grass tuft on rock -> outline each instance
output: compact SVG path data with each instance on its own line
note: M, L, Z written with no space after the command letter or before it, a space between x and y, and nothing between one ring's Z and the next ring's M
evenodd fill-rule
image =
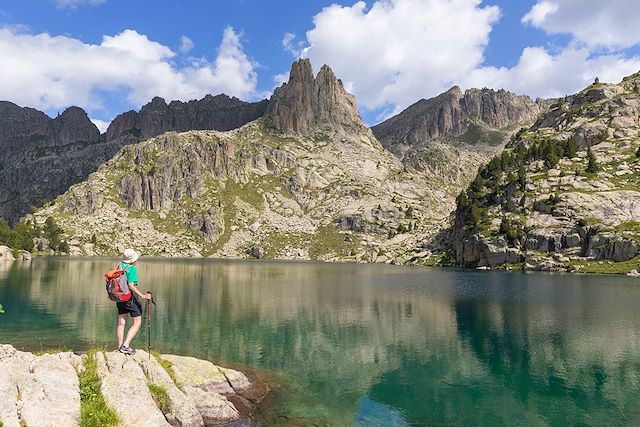
M169 361L162 358L158 352L152 350L152 354L156 360L163 368L167 373L173 382L177 385L179 385L179 384L176 379L175 375L172 368L173 364Z
M149 383L148 388L153 399L157 406L161 411L163 413L167 413L169 410L169 397L167 392L165 388L157 384Z
M97 363L95 357L95 351L89 352L88 356L84 361L85 370L80 376L81 417L80 420L80 427L91 427L114 426L119 423L119 419L116 413L113 409L109 408L100 390L101 384L101 380L97 372Z

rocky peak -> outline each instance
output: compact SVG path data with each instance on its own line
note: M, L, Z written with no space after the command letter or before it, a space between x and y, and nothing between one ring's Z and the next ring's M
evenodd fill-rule
M124 134L131 133L142 139L146 139L168 131L207 130L231 130L239 127L264 115L267 102L266 100L254 103L249 103L221 94L216 96L206 95L202 100L192 100L188 102L172 101L167 105L163 98L155 97L138 112L132 110L116 117L107 130L106 137L108 141L113 140Z
M433 98L420 100L397 115L371 128L375 135L386 148L397 154L401 154L409 147L413 147L437 138L453 138L462 137L473 126L496 130L517 124L532 122L543 109L542 103L534 101L527 96L517 95L504 90L478 89L468 89L463 93L457 85L447 91ZM473 134L468 137L461 140L472 139Z
M276 89L269 102L266 115L268 121L276 130L290 134L308 134L320 130L329 130L345 132L355 129L362 129L364 126L357 110L355 98L344 89L342 82L327 65L323 66L314 78L312 67L309 59L302 59L292 64L289 81Z
M84 110L78 107L73 106L68 108L52 122L55 135L54 142L57 145L65 145L79 141L92 142L98 141L100 137L100 132L93 122L89 118Z

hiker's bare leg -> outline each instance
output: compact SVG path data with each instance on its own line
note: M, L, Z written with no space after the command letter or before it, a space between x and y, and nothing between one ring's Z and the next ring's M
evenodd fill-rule
M124 343L125 346L129 347L132 340L135 337L141 325L142 316L132 317L133 321L133 324L129 329L127 333L126 339Z
M122 347L124 336L124 331L126 323L126 319L127 315L125 314L123 315L118 315L118 321L116 330L116 334L118 343L118 348Z

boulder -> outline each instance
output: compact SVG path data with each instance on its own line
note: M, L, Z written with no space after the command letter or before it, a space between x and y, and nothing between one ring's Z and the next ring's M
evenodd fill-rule
M117 352L99 352L95 355L97 363L97 370L102 380L101 391L108 405L115 409L121 420L121 427L154 427L169 426L164 416L157 407L149 391L143 370L134 359ZM131 412L132 400L134 398L136 410Z
M543 230L534 230L528 234L525 245L526 249L544 252L556 252L562 248L562 234L550 234Z
M220 394L203 390L199 388L186 385L182 387L186 395L193 403L196 406L206 425L217 425L232 422L240 418L240 414L232 403L228 401L226 397Z
M218 424L233 421L240 418L240 413L233 403L227 400L227 396L236 397L240 392L250 388L251 384L245 375L238 371L217 366L208 361L186 356L162 355L162 359L169 361L172 365L171 369L175 376L176 381L180 386L182 390L194 403L204 420L206 424Z
M229 383L224 371L212 363L208 361L186 356L168 355L161 355L162 359L166 360L172 363L172 370L178 383L182 385L187 385L218 393L234 393L234 390Z
M79 381L76 367L81 365L80 357L69 352L36 356L32 354L15 350L11 345L1 345L0 353L0 415L5 427L16 427L24 425L36 427L78 426L80 416L80 398Z
M502 241L491 242L483 236L476 234L464 242L464 251L463 260L465 265L471 264L475 264L479 266L489 266L489 267L506 263L519 263L524 261L524 255L518 248L510 248Z
M15 261L15 258L10 248L6 246L2 245L1 247L0 245L0 262L9 261Z
M595 259L601 260L608 259L617 262L626 261L632 259L638 255L639 249L638 242L632 239L624 238L614 233L599 233L590 238L587 248L586 255Z
M167 394L169 400L167 410L164 414L168 422L175 427L201 427L205 425L203 418L193 400L178 388L164 368L156 361L155 357L149 358L148 353L138 350L132 357L144 372L148 383L157 385L163 387Z
M17 257L16 259L20 261L31 261L32 257L31 253L27 251L23 250L22 250L18 252Z
M257 245L253 245L250 250L250 252L251 256L257 259L261 259L264 255L264 252L261 246Z

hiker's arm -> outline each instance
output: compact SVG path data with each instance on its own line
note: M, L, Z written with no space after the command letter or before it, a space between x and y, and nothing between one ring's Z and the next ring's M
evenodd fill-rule
M143 299L151 299L151 296L148 294L144 294L139 291L133 282L129 282L129 287L132 291L134 293L140 298Z

